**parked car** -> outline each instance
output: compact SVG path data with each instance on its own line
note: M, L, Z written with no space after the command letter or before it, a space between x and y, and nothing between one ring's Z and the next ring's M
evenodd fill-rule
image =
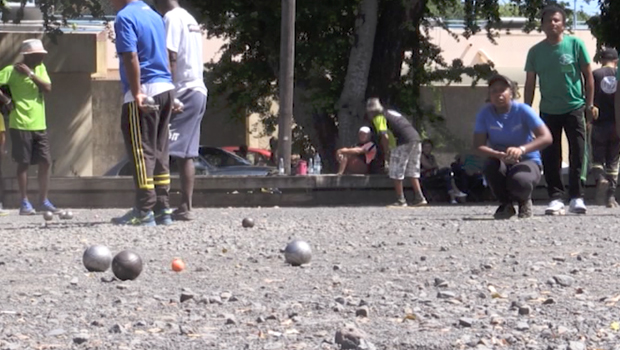
M199 151L199 156L194 160L194 164L196 171L196 175L227 176L265 176L278 173L276 168L267 166L257 166L253 165L247 160L240 157L235 154L220 148L205 146L200 146ZM125 158L118 163L103 175L105 176L132 176L132 171L133 165L126 156ZM170 158L170 171L172 175L178 175L178 167L174 158Z
M257 165L269 165L271 157L271 152L268 150L257 148L253 148L249 147L248 150L247 158L252 164ZM239 146L226 146L221 149L240 155L239 154Z

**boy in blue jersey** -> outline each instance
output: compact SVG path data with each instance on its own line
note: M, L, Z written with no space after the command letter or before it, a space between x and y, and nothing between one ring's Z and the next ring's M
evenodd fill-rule
M533 190L540 180L542 167L540 151L552 143L552 136L547 126L531 107L513 100L517 97L516 87L513 81L502 75L496 75L489 80L489 103L483 107L477 116L474 131L474 149L482 156L489 157L483 173L495 196L500 201L500 205L494 215L495 219L508 219L517 214L513 206L514 201L518 203L519 211L518 218L528 218L532 216L532 203L531 196Z
M136 206L122 217L113 218L112 223L126 225L154 226L158 224L168 225L172 222L168 196L170 183L169 166L169 126L172 109L174 87L169 69L165 27L161 16L143 1L133 0L111 0L118 13L115 22L116 47L120 62L120 72L124 95L124 103L122 109L121 128L128 154L134 165L134 178L136 186ZM155 107L148 103L150 97L155 101Z

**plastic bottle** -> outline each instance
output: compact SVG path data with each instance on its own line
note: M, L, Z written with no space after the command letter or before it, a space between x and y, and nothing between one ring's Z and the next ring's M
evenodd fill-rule
M309 158L308 165L308 172L307 170L308 175L313 175L315 170L314 167L314 163L312 158Z
M279 160L278 171L279 175L283 175L285 174L284 167L284 162L283 158L280 158Z
M315 169L314 174L321 174L322 167L321 158L319 154L318 153L315 155L314 164Z

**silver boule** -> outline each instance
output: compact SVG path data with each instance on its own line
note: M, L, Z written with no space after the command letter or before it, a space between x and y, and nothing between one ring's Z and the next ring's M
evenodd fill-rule
M54 214L52 212L48 211L47 211L43 213L43 217L45 221L52 221L54 218Z
M86 269L91 272L104 272L110 267L112 259L112 255L110 250L106 246L98 245L93 245L85 250L83 256L83 263Z
M148 95L145 99L144 97L144 101L143 101L145 105L149 105L153 106L157 104L156 103L153 97L149 96Z
M309 263L311 259L312 255L312 251L310 246L307 242L300 240L293 240L286 246L285 251L285 261L290 264L294 266L298 266Z
M61 219L68 220L72 220L73 218L74 217L72 212L71 211L67 211L62 213L64 214L61 216Z
M182 110L184 107L184 105L179 99L175 98L173 104L174 108L180 110Z

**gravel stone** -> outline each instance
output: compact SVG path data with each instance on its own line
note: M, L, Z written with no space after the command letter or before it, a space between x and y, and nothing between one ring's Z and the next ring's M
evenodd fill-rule
M459 321L459 325L463 327L472 327L475 321L474 319L470 318L460 318Z
M365 306L358 308L356 311L356 316L361 317L369 317L369 308L366 306Z
M90 339L89 335L85 334L79 334L73 337L73 342L78 345L85 343Z
M584 343L575 341L570 341L568 345L568 350L586 350L586 346Z
M565 287L569 287L573 285L575 281L575 279L569 276L563 275L555 275L553 278L558 285Z
M519 331L525 331L530 329L530 327L527 322L518 322L516 326L516 329Z

